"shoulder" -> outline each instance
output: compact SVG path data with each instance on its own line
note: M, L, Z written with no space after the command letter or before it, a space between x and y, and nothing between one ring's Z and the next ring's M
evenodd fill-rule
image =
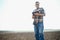
M36 12L36 9L34 9L33 12Z
M41 7L40 9L39 7L39 10L43 10L45 9Z

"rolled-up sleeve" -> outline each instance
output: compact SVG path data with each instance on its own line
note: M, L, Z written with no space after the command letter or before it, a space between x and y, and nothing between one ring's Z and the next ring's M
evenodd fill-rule
M43 8L42 7L41 13L44 14L45 14L45 12Z
M39 13L44 14L45 14L44 10L45 9L41 8L39 9Z
M35 11L36 10L33 10L32 15L34 15Z

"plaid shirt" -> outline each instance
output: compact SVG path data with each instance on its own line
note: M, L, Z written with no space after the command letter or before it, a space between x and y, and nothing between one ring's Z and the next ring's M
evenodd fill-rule
M44 13L44 9L42 8L37 8L39 9L35 9L32 13L34 15L36 13L46 14ZM35 16L34 21L35 22L43 22L43 17L37 16Z

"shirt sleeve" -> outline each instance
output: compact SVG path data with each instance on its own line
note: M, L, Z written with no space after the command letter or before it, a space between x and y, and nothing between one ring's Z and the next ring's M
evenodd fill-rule
M34 15L34 12L32 12L32 15Z
M40 13L45 14L43 7L42 9L41 7Z
M35 10L33 10L32 14L34 17Z

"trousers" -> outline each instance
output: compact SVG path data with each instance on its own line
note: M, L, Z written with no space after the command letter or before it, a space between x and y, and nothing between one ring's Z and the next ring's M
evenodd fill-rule
M41 22L37 23L35 26L34 24L34 28L35 38L37 40L44 40L44 31L43 33L44 27L43 22Z

